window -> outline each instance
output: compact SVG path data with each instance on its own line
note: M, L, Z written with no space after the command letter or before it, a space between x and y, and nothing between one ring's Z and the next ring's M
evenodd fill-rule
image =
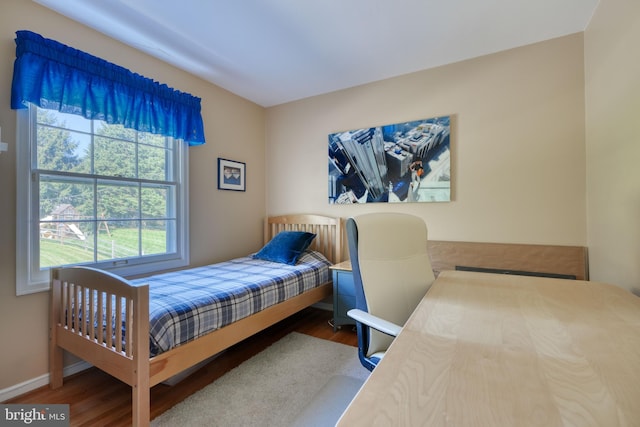
M18 111L17 164L17 295L48 290L49 269L54 266L83 264L105 269L124 276L139 274L188 265L188 223L187 146L205 144L200 98L174 89L122 67L29 31L16 31L16 56L11 92L11 107Z
M17 215L17 295L47 290L49 286L49 267L82 264L108 270L125 276L188 265L188 216L187 212L188 190L186 169L187 145L171 137L142 132L97 120L88 120L79 115L67 114L30 105L28 109L18 110L17 179L18 210Z

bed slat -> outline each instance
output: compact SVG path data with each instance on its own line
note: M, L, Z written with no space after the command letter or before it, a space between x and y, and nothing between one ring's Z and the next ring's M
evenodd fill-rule
M101 291L97 291L97 305L96 307L98 312L97 316L99 328L98 326L97 341L99 343L104 342L104 334L103 329L101 325L105 315L103 303L104 303L103 292Z
M113 347L113 325L112 321L113 317L113 299L112 295L106 294L107 300L106 299L107 304L106 311L107 316L106 321L106 345L109 349Z
M122 309L121 307L122 297L118 295L115 295L115 305L114 309L115 313L115 333L116 337L115 348L117 352L122 352L122 338L123 340L122 331Z
M96 313L95 306L96 303L95 298L95 292L92 290L90 290L89 295L89 314L88 319L89 325L89 337L95 337L95 321L94 321Z
M131 343L132 343L133 315L133 300L126 300L125 330L126 334L125 341L127 344L125 348L125 353L127 357L132 357L133 351Z

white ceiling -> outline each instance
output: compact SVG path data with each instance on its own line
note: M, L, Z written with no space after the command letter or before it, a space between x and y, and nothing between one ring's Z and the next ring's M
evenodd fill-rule
M582 31L586 28L599 0L33 0L43 5L125 43L183 69L265 107L471 58Z

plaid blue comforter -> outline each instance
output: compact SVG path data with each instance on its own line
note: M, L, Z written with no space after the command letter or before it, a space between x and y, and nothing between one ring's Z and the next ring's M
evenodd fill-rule
M329 270L330 262L319 252L307 251L294 266L244 257L206 266L131 280L136 285L149 284L150 302L150 354L154 356L183 343L187 342L295 296L329 281Z

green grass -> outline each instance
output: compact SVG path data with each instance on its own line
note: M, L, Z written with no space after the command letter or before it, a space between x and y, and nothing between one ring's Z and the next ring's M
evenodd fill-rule
M84 241L74 237L69 237L62 239L40 239L40 268L91 262L94 262L93 236L88 236ZM97 261L101 261L139 256L138 238L138 229L112 229L110 236L105 230L101 230L98 236ZM166 253L166 232L162 230L142 230L142 251L144 255Z

